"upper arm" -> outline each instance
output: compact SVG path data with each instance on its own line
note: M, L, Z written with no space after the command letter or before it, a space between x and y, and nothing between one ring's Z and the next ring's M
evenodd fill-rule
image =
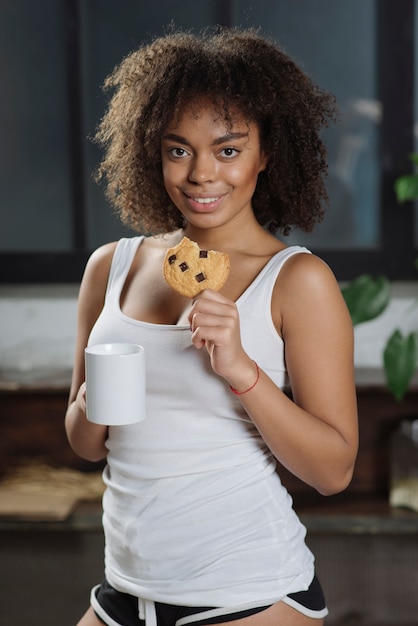
M87 263L81 283L78 300L77 325L77 330L74 363L71 387L69 398L69 404L73 402L81 385L85 379L84 352L91 331L103 307L108 279L111 263L116 245L116 243L110 243L99 248L92 254Z
M305 410L323 420L338 430L347 442L357 445L357 407L355 387L353 358L354 348L353 329L351 319L336 279L327 265L314 255L298 254L288 260L280 272L275 288L272 303L273 318L279 326L284 341L286 365L291 385L294 401Z

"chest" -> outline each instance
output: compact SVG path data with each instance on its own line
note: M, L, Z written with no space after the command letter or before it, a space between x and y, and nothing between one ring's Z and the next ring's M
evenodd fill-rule
M181 295L168 286L163 277L162 266L163 257L151 258L143 256L133 263L122 290L120 300L120 308L125 315L133 319L155 324L182 325L189 325L188 317L192 304L192 300ZM255 279L268 261L270 257L252 257L246 258L241 256L240 258L231 257L231 269L228 279L221 292L224 296L233 301L237 301Z

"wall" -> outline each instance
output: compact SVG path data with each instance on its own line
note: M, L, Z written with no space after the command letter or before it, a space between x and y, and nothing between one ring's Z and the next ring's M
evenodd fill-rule
M3 378L16 371L23 377L34 370L44 372L71 369L76 331L77 301L78 285L50 285L46 286L0 286L0 370ZM418 306L413 306L417 301L418 287L416 283L397 283L393 289L393 300L388 308L380 318L363 324L355 329L356 346L355 351L355 364L359 367L379 367L381 363L381 353L387 338L398 325L406 331L418 328Z
M76 329L78 285L64 286L53 285L49 286L16 286L0 287L0 371L5 379L18 373L23 378L35 370L44 372L48 376L48 371L53 372L57 370L70 370L72 366Z

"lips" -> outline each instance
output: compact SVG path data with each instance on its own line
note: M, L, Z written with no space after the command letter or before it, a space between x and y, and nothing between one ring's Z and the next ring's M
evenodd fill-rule
M218 197L197 198L193 197L190 198L195 202L196 202L200 204L207 204L215 202L218 200L219 200L220 196L216 196Z
M213 210L218 207L221 202L225 196L225 194L214 195L208 196L198 195L196 196L185 193L186 198L190 206L195 210L200 211L206 211Z

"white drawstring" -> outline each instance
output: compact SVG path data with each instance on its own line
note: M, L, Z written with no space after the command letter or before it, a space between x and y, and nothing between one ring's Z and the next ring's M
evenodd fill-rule
M145 600L141 598L138 598L138 614L140 619L146 622L146 626L157 626L157 620L156 616L155 603L150 600Z

